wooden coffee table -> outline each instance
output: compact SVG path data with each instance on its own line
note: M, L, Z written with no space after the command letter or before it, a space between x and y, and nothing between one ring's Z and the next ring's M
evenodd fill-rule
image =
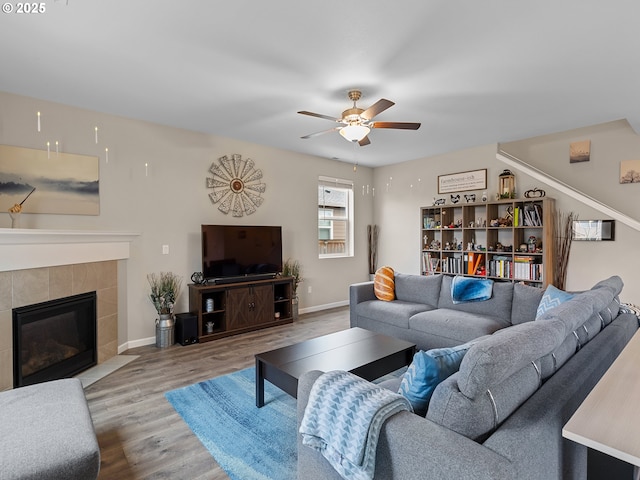
M267 380L295 398L297 398L298 379L303 373L314 370L328 371L337 370L349 371L367 380L373 380L411 363L415 350L415 344L356 327L285 347L255 355L256 367L256 407L264 406L264 380Z

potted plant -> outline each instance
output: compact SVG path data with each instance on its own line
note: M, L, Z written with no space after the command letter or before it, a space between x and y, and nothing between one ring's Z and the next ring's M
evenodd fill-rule
M292 295L293 317L295 321L298 317L298 302L297 289L299 284L303 281L302 276L302 269L301 265L298 260L287 259L283 264L283 268L282 275L286 277L293 277L293 290Z
M174 326L173 315L173 310L181 289L182 278L171 272L160 272L159 274L153 273L146 276L150 286L150 292L149 297L156 310L159 315L159 319L156 319L156 347L165 347L173 344L173 330Z

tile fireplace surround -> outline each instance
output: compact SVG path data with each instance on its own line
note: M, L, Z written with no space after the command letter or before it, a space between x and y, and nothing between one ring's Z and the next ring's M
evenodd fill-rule
M118 340L117 330L118 320L118 261L129 258L130 243L139 234L84 231L41 230L33 229L0 229L0 390L13 389L12 309L23 306L92 291L97 292L97 329L98 365L117 354Z

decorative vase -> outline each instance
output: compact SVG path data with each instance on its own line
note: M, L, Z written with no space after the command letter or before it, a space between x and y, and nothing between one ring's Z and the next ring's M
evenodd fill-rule
M15 213L11 212L9 212L12 222L11 228L20 228L20 223L21 213L19 212Z
M299 299L296 295L292 300L292 317L294 321L298 320L299 310Z
M156 347L161 348L165 348L173 345L174 341L174 320L172 314L159 314L160 319L156 319Z

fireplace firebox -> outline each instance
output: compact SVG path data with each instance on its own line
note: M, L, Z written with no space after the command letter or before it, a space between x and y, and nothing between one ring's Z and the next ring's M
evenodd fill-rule
M46 381L70 377L97 364L96 333L96 291L13 309L13 323L14 387L24 386Z

